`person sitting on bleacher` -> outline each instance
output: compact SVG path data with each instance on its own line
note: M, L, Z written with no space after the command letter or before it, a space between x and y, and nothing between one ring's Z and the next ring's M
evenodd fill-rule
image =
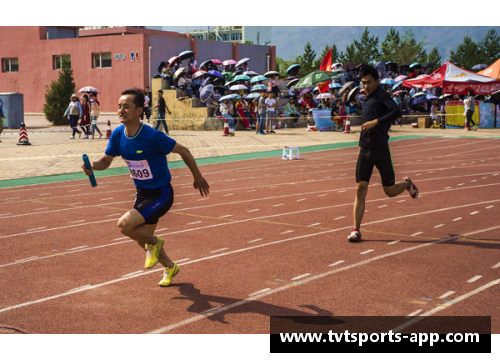
M187 85L186 78L186 72L182 72L179 76L178 80L177 81L178 89L187 91L189 97L193 97L193 91L191 87L192 86Z
M295 98L293 98L293 97L289 99L289 104L288 102L285 108L285 112L286 116L294 118L293 119L293 125L294 127L298 127L297 121L300 116L299 111L296 109Z

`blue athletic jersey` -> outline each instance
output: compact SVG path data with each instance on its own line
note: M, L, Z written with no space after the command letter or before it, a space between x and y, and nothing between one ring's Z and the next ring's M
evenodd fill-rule
M139 130L134 136L130 137L126 135L125 126L122 124L112 132L105 154L113 157L122 156L129 168L136 187L144 189L160 189L168 185L171 181L171 175L168 167L166 155L170 153L176 144L176 141L164 134L163 132L155 130L148 125L142 124Z

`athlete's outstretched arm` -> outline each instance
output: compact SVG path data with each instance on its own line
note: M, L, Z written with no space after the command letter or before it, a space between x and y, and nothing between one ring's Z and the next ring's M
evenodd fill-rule
M193 174L194 180L193 185L195 189L199 189L201 196L206 196L209 192L209 186L206 180L203 178L194 158L188 148L183 146L177 143L172 150L172 152L179 154L182 158L185 163L189 168Z
M91 174L93 169L94 170L98 171L107 169L111 164L114 158L115 157L111 156L105 154L105 155L98 160L96 161L91 162L91 166L92 170L87 169L83 164L81 165L84 172L87 176Z

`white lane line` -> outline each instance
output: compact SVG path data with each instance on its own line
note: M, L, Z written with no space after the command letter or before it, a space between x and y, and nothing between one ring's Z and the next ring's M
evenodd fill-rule
M47 227L37 227L39 228L35 228L26 230L28 232L32 231L45 229Z
M218 217L220 218L227 218L233 216L231 215L225 215L223 216Z
M399 203L407 201L405 200L401 200L399 201L397 202Z
M77 189L73 190L67 190L67 192L74 192L81 191L81 189Z
M335 262L327 266L331 266L329 267L334 266L335 266L340 264L344 262L344 260L340 260L340 261Z
M450 295L455 293L455 291L449 291L447 292L442 295L437 298L439 299L443 299L449 296Z
M337 193L342 193L346 191L347 190L342 190Z
M461 186L465 185L465 183L461 183L456 186Z
M138 275L144 272L144 270L141 270L134 272L124 275L121 276L123 277L130 277L128 276Z
M278 205L273 205L273 207L281 206L285 204L276 204Z
M42 194L37 195L39 196L43 196L50 195L53 193L46 193Z
M307 274L303 274L293 278L290 279L292 280L297 280L305 277L310 275L310 273L305 273Z
M183 258L185 259L176 260L175 263L178 263L190 260L190 258Z
M205 198L201 199L196 200L198 201L202 201L209 200L209 198Z
M111 217L116 216L123 215L123 213L117 213L115 214L108 215L105 217Z
M418 232L411 235L412 236L416 236L421 234L424 232Z
M289 231L282 232L279 234L284 234L294 232L294 230L287 230Z
M158 229L154 231L156 232L158 232L170 229L168 228L161 228L163 229Z
M69 251L85 248L89 246L78 246L80 247L76 247L66 250Z
M38 256L34 256L32 257L21 259L16 260L16 262L20 262L25 261L36 259L38 258Z
M452 187L450 186L446 187L444 188L446 189L450 189Z
M252 243L257 241L264 240L261 238L260 238L246 242L248 243Z
M261 209L255 209L253 210L247 211L248 213L258 211Z
M367 250L363 252L359 253L362 255L369 253L374 251L374 249L371 249Z
M230 193L230 194L223 195L223 197L234 195L234 193Z
M77 220L79 221L73 221L67 223L69 224L76 223L85 222L85 220Z
M396 241L389 242L388 245L396 244L396 243L400 242L400 240L396 240Z
M82 202L78 202L74 203L69 204L71 205L76 205L84 203Z
M249 296L253 296L267 291L271 290L271 288L266 288L261 290L260 290L256 292L249 294Z
M378 208L383 208L389 206L387 205L380 205L382 206L378 206Z
M255 192L257 190L249 190L246 192Z
M500 263L497 264L492 267L492 268L496 268L500 267Z
M414 175L416 176L419 176L423 174L420 173L418 174Z
M42 208L35 209L32 211L37 211L41 210L48 209L48 207L46 207Z
M335 220L339 220L345 218L345 216L341 216L339 217L333 219Z
M438 225L434 226L434 228L439 228L445 225L443 224Z
M303 201L307 199L305 198L297 200L297 202Z
M0 214L0 216L4 216L11 215L11 213L7 213L3 214Z
M411 317L416 315L423 311L424 310L420 309L418 310L413 312L408 315L407 316L407 317Z
M189 223L187 225L197 224L203 222L201 221L197 221Z
M76 292L80 292L85 290L91 288L91 285L87 285L79 287L69 290L67 293L71 293L71 294Z
M457 221L462 219L462 217L458 217L458 218L451 220L453 221Z
M492 205L487 207L485 208L488 209L495 207Z
M171 206L174 206L182 204L181 202L177 203L175 203Z
M209 253L214 253L226 250L230 249L228 248L221 248L223 249L214 250L216 251L212 251Z
M109 198L100 199L99 201L111 200L115 198L111 197Z
M472 180L469 182L476 182L478 180Z
M470 215L474 215L479 213L479 211L473 211L475 212L471 212Z
M435 308L418 316L407 322L393 329L391 329L393 333L397 333L411 325L420 321L426 317L430 316L447 308L443 306L439 306ZM474 290L461 296L454 299L450 302L457 303L468 298L469 297L479 293L482 291L487 289L500 283L500 279L497 279Z
M476 281L482 277L481 275L478 275L474 277L468 280L467 279L467 283L472 283Z
M327 194L321 194L323 195L318 195L318 197L321 197L329 195Z
M310 227L316 226L322 224L320 223L315 223L307 226Z

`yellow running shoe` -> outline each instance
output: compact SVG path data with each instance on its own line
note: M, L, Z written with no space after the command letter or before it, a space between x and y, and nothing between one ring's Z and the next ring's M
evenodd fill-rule
M175 263L174 262L174 267L170 269L168 268L164 268L164 274L163 278L159 283L160 286L163 287L169 286L172 282L172 278L179 272L179 268L177 264Z
M145 269L149 269L155 266L158 262L160 254L161 248L162 250L164 240L160 237L156 237L157 241L157 245L152 245L146 244L145 248L147 252L147 256L145 264Z

